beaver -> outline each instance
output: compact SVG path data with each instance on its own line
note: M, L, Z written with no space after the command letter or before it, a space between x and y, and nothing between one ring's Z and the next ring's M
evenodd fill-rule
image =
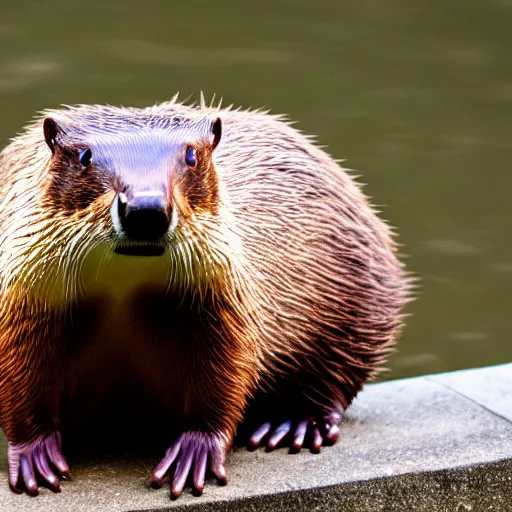
M57 492L69 469L61 446L61 430L81 415L98 413L98 400L132 390L163 409L180 432L152 474L152 487L161 487L170 473L171 498L178 498L189 480L194 494L202 494L207 473L213 474L221 485L226 483L225 459L244 415L257 411L255 428L248 440L248 448L288 446L292 452L308 446L314 453L337 440L343 414L365 382L377 377L403 326L403 308L409 299L410 285L391 230L377 215L355 179L309 137L296 130L285 118L265 112L202 104L190 106L174 97L171 101L142 109L93 105L68 106L43 112L0 153L0 422L8 441L9 482L13 491L37 495L40 483Z

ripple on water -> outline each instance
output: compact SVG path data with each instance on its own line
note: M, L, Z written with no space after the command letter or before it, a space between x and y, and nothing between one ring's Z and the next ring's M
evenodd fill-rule
M489 265L488 268L490 271L505 274L512 274L512 262L494 262Z
M404 368L419 367L427 371L429 366L437 366L440 360L439 356L433 353L427 352L405 356L397 356L394 362L394 366L398 368Z
M221 48L204 47L200 48L193 48L186 46L176 46L166 45L150 41L124 40L108 40L97 43L104 52L118 59L138 64L162 66L177 66L198 67L226 65L280 64L294 61L294 53L270 48L231 47Z
M451 340L465 342L474 342L487 340L490 337L487 333L474 331L469 331L465 332L453 332L448 335Z
M13 90L30 88L37 84L42 82L53 76L58 68L62 65L56 61L42 58L36 58L28 60L19 60L13 63L6 64L0 67L0 91L3 92Z
M476 246L468 244L464 242L456 240L448 240L439 239L435 240L431 240L423 241L422 245L431 251L448 255L471 255L476 254L480 251Z

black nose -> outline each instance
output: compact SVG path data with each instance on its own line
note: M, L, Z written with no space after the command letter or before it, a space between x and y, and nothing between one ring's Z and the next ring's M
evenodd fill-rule
M168 231L170 220L161 196L144 195L140 195L129 202L123 202L120 198L118 201L118 211L119 217L123 230L128 237L134 240L141 241L148 241L155 240L163 236Z

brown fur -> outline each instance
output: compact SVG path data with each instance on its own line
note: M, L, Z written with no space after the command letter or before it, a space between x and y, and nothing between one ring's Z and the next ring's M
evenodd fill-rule
M230 441L244 413L248 399L261 390L289 391L322 409L337 401L347 407L364 383L378 375L402 325L402 309L408 299L408 284L388 227L377 217L358 186L333 159L281 119L266 113L184 105L174 101L142 110L83 105L44 113L66 126L62 146L53 157L44 140L41 120L36 121L0 154L1 201L0 212L0 421L10 442L19 444L56 429L80 395L106 392L120 381L159 401L185 427L222 432ZM94 248L113 247L115 237L109 211L118 183L100 163L82 171L76 164L77 153L91 138L101 145L102 134L137 133L146 130L161 130L191 138L197 146L199 163L195 173L171 176L169 203L179 211L179 223L167 254L170 264L162 282L142 282L118 299L82 280L83 267ZM223 124L222 140L214 151L200 138L205 120L218 116ZM152 152L148 139L141 139L140 147ZM171 160L167 167L175 169L177 160Z

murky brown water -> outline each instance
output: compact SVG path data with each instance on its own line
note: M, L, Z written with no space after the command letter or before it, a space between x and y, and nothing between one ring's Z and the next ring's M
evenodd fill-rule
M348 159L346 165L361 172L368 191L383 208L384 215L399 229L410 269L422 276L420 299L410 308L413 313L388 377L397 377L512 361L512 153L512 0L391 0L327 1L289 0L174 2L167 0L82 1L72 0L1 0L0 7L0 139L2 143L17 132L36 110L64 103L107 103L142 106L170 98L178 89L186 96L204 90L208 97L218 92L227 102L257 107L268 106L299 121L299 128L318 135L336 157Z

